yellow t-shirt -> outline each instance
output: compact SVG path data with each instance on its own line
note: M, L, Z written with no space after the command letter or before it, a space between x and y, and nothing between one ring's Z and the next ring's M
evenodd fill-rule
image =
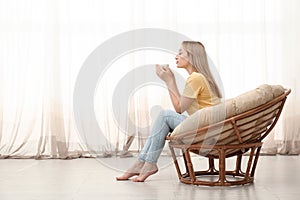
M187 110L188 114L190 115L202 108L214 105L220 103L220 98L215 95L211 90L211 89L207 80L201 73L193 72L187 79L186 83L182 96L195 99L191 105Z

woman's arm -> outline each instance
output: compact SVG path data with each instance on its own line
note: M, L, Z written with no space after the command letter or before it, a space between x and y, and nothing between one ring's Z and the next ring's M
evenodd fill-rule
M194 100L193 98L183 97L185 96L180 95L176 82L173 72L168 68L164 68L157 65L156 68L156 73L166 84L167 85L170 97L175 110L178 113L182 113L191 105Z
M175 110L178 113L182 113L187 110L190 105L191 105L194 100L193 98L183 97L185 96L180 95L175 79L171 80L173 81L166 82L169 92L170 97Z

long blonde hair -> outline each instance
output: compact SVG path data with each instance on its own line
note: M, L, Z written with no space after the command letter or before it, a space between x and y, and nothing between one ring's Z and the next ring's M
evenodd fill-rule
M187 54L189 61L198 72L203 74L206 78L208 82L213 93L220 98L222 98L222 94L210 70L208 63L207 56L204 45L201 43L197 41L182 41L182 46L187 53Z

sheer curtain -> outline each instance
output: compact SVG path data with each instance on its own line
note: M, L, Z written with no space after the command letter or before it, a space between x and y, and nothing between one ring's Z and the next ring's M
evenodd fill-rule
M104 42L114 36L127 31L144 28L168 29L185 35L190 38L204 43L209 56L216 66L223 81L226 98L230 98L264 83L279 84L292 89L282 116L274 131L265 142L264 149L265 153L300 154L300 127L298 122L300 118L299 96L299 82L296 77L300 70L300 57L296 55L299 51L300 15L297 11L300 2L296 0L209 0L165 1L154 0L150 1L132 0L117 1L79 0L0 0L0 157L43 158L71 158L94 155L87 149L77 129L73 111L73 94L75 82L82 65L91 52ZM126 150L138 150L142 145L149 131L149 125L159 107L172 108L167 92L163 87L156 85L143 86L132 94L129 102L129 113L125 121L132 120L140 130L121 130L112 117L111 98L116 82L128 72L139 66L157 63L168 63L174 67L174 54L160 51L143 50L126 55L113 62L98 84L95 94L95 114L100 127L104 130L108 142L98 149L106 156ZM185 76L184 72L178 72Z

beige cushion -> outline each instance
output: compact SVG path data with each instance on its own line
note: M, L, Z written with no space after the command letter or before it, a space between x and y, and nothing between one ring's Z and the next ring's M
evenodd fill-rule
M270 85L264 84L255 89L242 94L234 98L226 100L226 101L218 105L204 108L196 112L192 115L185 119L182 123L177 126L171 134L171 136L179 135L186 132L191 131L210 125L220 122L225 119L232 117L264 104L278 96L284 93L284 88L279 85ZM200 138L194 138L193 144L195 141L199 142L205 138L205 135ZM228 129L228 127L223 127L223 130ZM258 122L253 121L254 124Z

